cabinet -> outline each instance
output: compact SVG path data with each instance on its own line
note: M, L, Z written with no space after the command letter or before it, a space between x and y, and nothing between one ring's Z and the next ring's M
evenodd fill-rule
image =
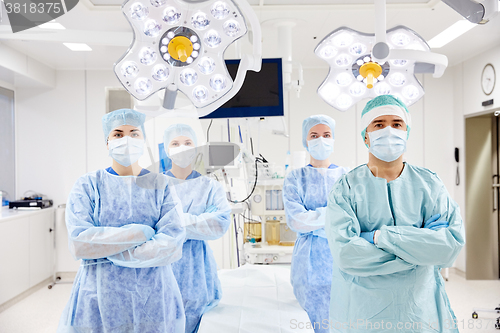
M0 304L1 304L16 296L29 288L29 222L29 217L15 219L0 223L0 255L2 262L0 272Z
M39 214L30 216L29 233L29 265L30 287L32 287L46 279L52 275L54 255L54 240L53 236L54 224L54 210L45 212L43 211Z
M0 272L0 305L15 297L46 279L52 275L53 263L53 242L54 242L52 229L54 228L54 209L50 208L38 211L11 211L2 207L0 217L0 257L1 261Z

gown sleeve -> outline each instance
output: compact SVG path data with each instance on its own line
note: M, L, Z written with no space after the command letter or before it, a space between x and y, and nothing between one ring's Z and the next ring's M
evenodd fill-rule
M76 259L98 259L113 255L146 242L154 235L154 231L150 226L139 224L131 224L120 227L106 227L94 226L97 224L94 220L95 196L95 182L93 182L91 176L87 175L77 180L68 198L66 212L66 223L68 232L69 246L70 251Z
M186 231L181 225L181 218L182 210L180 202L176 195L175 190L170 186L166 186L161 207L159 219L155 227L156 232L152 238L146 242L140 245L106 258L116 265L131 268L140 268L164 266L176 261L180 259L182 255L182 248L185 238Z
M352 204L349 198L350 187L345 176L343 176L334 187L329 196L325 228L332 255L335 262L341 270L351 275L364 276L383 275L390 274L411 269L415 267L412 263L407 262L395 255L378 248L364 239L360 237L361 230L359 222Z
M182 214L183 223L185 224L187 239L204 240L214 240L223 236L227 230L230 224L230 215L231 209L227 201L223 187L218 182L210 181L211 191L210 199L206 204L207 207L213 205L217 207L217 211L210 213L204 213L197 215L186 213Z
M283 191L283 201L288 225L293 232L305 233L317 230L325 227L326 207L320 207L314 210L307 210L303 201L299 193L300 189L300 182L292 172L285 180Z
M411 226L385 226L380 229L380 233L378 240L377 247L395 255L410 263L417 265L434 265L442 268L449 267L453 264L462 248L465 244L465 233L463 224L458 205L450 197L444 185L437 177L440 184L437 197L434 204L432 212L429 212L426 219L435 214L441 214L440 220L445 220L449 222L449 227L437 230L433 230L422 228L418 228Z

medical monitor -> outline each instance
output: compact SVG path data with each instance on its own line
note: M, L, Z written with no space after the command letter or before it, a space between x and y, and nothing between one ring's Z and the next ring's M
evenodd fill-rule
M284 116L283 91L282 62L282 58L272 58L268 59L262 59L262 68L260 72L247 71L244 83L238 93L221 107L201 119L228 118L270 117L271 116ZM226 60L226 65L233 80L235 79L240 60Z
M203 153L203 157L205 168L210 169L226 168L235 166L235 159L238 155L240 150L239 146L233 143L223 142L209 142L204 149Z

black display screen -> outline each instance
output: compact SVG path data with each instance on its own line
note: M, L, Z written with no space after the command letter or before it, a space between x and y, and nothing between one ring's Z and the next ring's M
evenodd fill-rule
M201 118L203 119L224 118L240 118L257 117L280 116L284 116L283 97L282 68L282 62L281 58L275 58L271 59L262 59L262 67L260 72L247 71L244 83L238 93L221 107L210 114ZM239 64L239 60L226 60L226 65L230 75L234 81L236 76Z

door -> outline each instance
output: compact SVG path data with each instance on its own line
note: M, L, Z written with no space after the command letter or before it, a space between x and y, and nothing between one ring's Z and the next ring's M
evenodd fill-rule
M0 163L0 190L4 192L4 199L11 200L15 200L16 196L15 189L15 139L14 124L15 120L14 109L14 92L10 90L0 87Z
M496 184L500 184L499 175L499 133L498 129L499 119L492 114L468 118L465 122L466 130L465 142L466 152L466 212L465 218L466 234L466 278L472 280L499 279L499 190Z

